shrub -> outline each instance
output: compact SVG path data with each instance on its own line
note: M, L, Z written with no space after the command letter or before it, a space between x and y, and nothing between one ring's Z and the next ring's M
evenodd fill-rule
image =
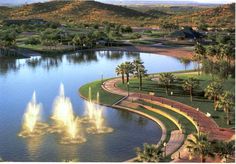
M122 33L132 33L133 31L131 27L129 26L125 26L127 27L122 27L121 31L122 29Z
M133 33L130 38L133 39L137 39L141 38L141 34L137 33Z
M34 45L40 44L40 40L37 38L35 37L31 37L25 41L25 44L29 44Z

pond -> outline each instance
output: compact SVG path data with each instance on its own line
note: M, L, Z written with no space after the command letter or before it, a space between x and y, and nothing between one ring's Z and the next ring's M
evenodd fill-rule
M83 85L94 80L116 76L115 71L115 67L119 64L125 61L131 61L139 56L144 62L148 73L174 71L194 68L194 62L184 65L176 58L166 56L147 53L116 52L106 51L88 51L86 52L78 52L57 56L53 56L33 57L25 59L14 59L4 60L0 59L0 157L5 161L69 161L73 160L87 162L100 161L104 162L109 161L125 161L135 156L134 148L142 146L143 143L157 143L161 137L161 130L159 126L152 121L135 114L120 110L105 107L103 115L106 121L106 125L114 129L113 133L98 135L86 134L87 142L77 145L63 145L59 144L57 135L53 134L47 134L41 137L30 139L24 139L17 136L21 128L23 115L25 111L27 103L29 102L34 91L37 93L37 99L43 106L42 120L49 123L52 112L52 108L53 102L58 93L60 83L63 83L65 87L65 95L70 98L76 115L81 116L85 115L85 101L79 96L78 89Z

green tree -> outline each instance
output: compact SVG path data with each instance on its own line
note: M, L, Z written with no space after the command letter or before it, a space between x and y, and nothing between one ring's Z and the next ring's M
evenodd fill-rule
M143 63L140 58L138 58L133 61L134 68L134 72L133 72L136 78L137 76L139 80L139 90L142 90L142 85L143 81L142 83L143 76L146 76L147 69L146 71L144 64L143 66Z
M166 95L168 95L168 90L170 86L171 82L173 82L175 78L173 74L171 73L161 73L159 77L159 80L161 84L165 86L166 91Z
M228 62L227 71L227 76L229 75L229 71L231 63L231 60L235 58L235 48L234 50L235 46L234 48L235 45L233 45L229 43L227 44L222 45L222 47L220 53L222 57L222 58L226 59L227 64Z
M124 65L124 70L126 77L126 81L128 84L129 80L130 74L133 74L134 70L134 67L132 63L130 62L125 62Z
M217 45L210 45L212 46L208 46L206 49L206 55L209 56L214 57L215 56L219 56L217 54L221 53L218 51L220 51Z
M159 161L163 160L163 155L162 155L163 153L161 149L161 148L156 145L150 145L145 143L143 146L144 147L142 151L141 148L136 148L137 160L140 162L161 162Z
M222 47L221 51L220 52L223 58L227 58L226 59L230 66L231 58L232 60L235 56L234 45L228 44L224 44Z
M199 80L195 78L192 77L188 79L184 81L184 82L183 86L182 86L185 91L189 91L190 97L190 101L194 100L193 99L193 90L199 87Z
M190 59L182 58L181 57L180 61L183 65L184 63L185 70L186 70L188 65L190 65L191 61Z
M234 96L231 92L227 91L224 91L219 97L216 103L216 108L223 109L223 110L226 114L227 121L227 125L230 125L230 112L232 108L233 110L234 106Z
M0 43L2 47L14 47L16 43L16 41L17 33L13 30L9 29L11 30L5 30L0 32Z
M215 111L217 109L216 106L216 102L223 91L223 87L221 83L218 81L214 81L212 82L206 87L204 91L205 91L205 97L207 97L209 99L213 99L214 101L214 107Z
M199 157L200 155L201 162L205 162L206 161L206 157L214 157L213 148L211 142L209 142L207 135L203 134L199 133L201 134L193 134L193 138L187 140L188 142L187 148L188 148L192 156L193 156Z
M200 65L203 59L205 58L206 52L205 48L198 42L195 44L194 55L193 57L195 61L196 59L198 66L198 75L200 75Z
M224 158L226 163L227 163L229 158L233 156L235 152L235 141L226 142L222 141L215 141L214 146L214 152L218 154L223 160Z
M122 64L121 64L116 67L116 71L117 75L121 75L122 77L122 82L124 85L124 80L125 70L125 66L123 62Z

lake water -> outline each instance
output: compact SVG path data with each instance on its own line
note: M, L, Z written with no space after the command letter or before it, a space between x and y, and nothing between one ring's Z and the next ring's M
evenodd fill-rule
M77 145L60 145L58 141L58 136L54 134L49 134L33 139L24 139L16 136L21 129L22 119L27 104L30 100L34 90L37 94L37 99L43 106L43 121L50 122L50 117L52 113L52 106L54 98L58 95L58 91L60 83L64 83L65 89L65 94L71 99L75 113L80 116L84 115L84 100L78 95L78 89L83 85L94 80L116 76L115 71L115 67L119 64L125 61L131 61L139 56L144 62L148 73L174 71L194 68L194 64L182 65L178 59L166 56L144 53L113 52L105 51L89 51L87 52L74 53L61 56L47 57L32 57L29 59L6 60L0 59L0 157L6 161L63 161L68 160L85 161L122 161L127 160L135 156L134 148L142 146L143 143L157 143L161 137L161 130L159 126L152 121L134 114L125 111L109 108L105 108L104 113L106 124L114 129L114 133L99 135L86 135L87 142Z

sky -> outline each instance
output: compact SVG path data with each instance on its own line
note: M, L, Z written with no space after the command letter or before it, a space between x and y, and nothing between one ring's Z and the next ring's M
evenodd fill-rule
M156 2L154 1L162 2L160 1L166 2L170 1L175 2L182 1L191 2L195 1L193 2L208 3L214 3L218 4L231 3L236 1L234 0L141 0L144 1L152 1ZM49 1L47 0L0 0L0 4L20 4L25 3L42 2ZM105 2L103 3L110 2L111 2L111 0L96 0L98 1ZM117 2L124 1L126 0L115 0ZM131 0L134 2L138 2L140 0ZM113 1L114 3L114 0Z

